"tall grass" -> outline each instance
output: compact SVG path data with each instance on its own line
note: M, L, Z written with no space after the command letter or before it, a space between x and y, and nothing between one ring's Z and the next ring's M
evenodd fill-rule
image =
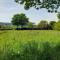
M0 38L0 60L60 60L60 31L4 31L6 32L1 31Z
M22 46L22 47L17 53L12 50L10 51L5 51L5 54L1 56L1 53L0 55L0 59L3 60L60 60L60 44L58 44L55 46L51 46L49 42L46 42L42 43L42 47L40 44L40 47L38 43L34 41L29 41L31 42L28 42Z

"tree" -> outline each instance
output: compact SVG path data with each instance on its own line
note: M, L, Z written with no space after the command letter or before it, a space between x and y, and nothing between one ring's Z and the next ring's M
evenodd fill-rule
M60 13L58 13L57 16L60 21Z
M34 28L34 24L31 22L28 23L28 28Z
M49 23L49 27L52 31L54 28L54 26L56 22L54 21L50 21Z
M44 20L40 21L40 23L38 24L38 28L44 29L48 29L48 22Z
M54 28L56 30L60 30L60 13L58 13L57 16L59 20L57 20L59 21L55 23Z
M48 12L55 12L53 11L57 12L58 7L59 9L60 4L60 0L16 0L14 1L20 4L23 4L25 9L29 9L31 7L35 7L37 9L41 8L45 8L48 9Z
M55 23L54 28L56 30L60 30L60 22L56 22L58 23Z
M13 16L12 20L12 24L15 25L17 25L17 29L20 24L21 28L23 28L23 26L27 24L29 22L27 16L26 18L25 14L21 13L22 14L17 14Z

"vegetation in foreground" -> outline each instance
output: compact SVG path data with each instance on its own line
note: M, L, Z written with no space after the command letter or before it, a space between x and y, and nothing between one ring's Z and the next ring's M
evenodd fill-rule
M47 30L49 31L45 30L45 31L40 30L36 31L38 30L29 30L25 31L27 30L24 31L20 30L22 31L12 30L10 31L0 31L0 60L60 60L60 31L55 31Z

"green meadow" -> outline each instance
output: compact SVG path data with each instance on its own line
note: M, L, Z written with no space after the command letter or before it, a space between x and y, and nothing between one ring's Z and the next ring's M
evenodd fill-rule
M21 44L19 43L23 43L23 44L27 42L27 41L31 41L34 40L38 42L43 42L47 41L53 43L59 43L60 41L60 31L50 30L22 30L18 31L16 30L12 30L10 31L0 31L0 46L5 44L6 43L7 44L8 42L9 45L13 43L14 43L14 45L18 43Z
M50 30L17 30L19 31L15 30L8 30L10 31L6 30L7 31L0 31L0 56L1 60L7 60L11 59L9 60L20 60L20 59L20 55L18 55L23 53L24 54L25 54L29 51L31 50L31 52L27 54L29 55L32 51L36 51L32 53L31 55L35 53L36 52L38 51L36 50L40 50L44 48L42 47L43 43L47 43L44 45L48 44L47 50L51 51L50 50L49 46L56 48L55 47L56 45L60 43L60 31ZM34 58L28 58L27 60L28 60L28 59L33 60L33 59ZM23 58L25 59L21 59L22 60L26 60L24 57ZM35 59L34 60L36 59L37 60L38 60L41 58L37 59L35 57ZM48 59L46 57L46 59L46 60L50 60ZM13 56L13 58L13 59L12 58L12 57L9 56ZM45 58L43 59L40 60L44 60ZM58 49L60 49L59 46ZM26 50L27 47L28 50ZM58 59L56 60L59 60L60 58ZM58 52L60 52L59 50ZM34 47L31 47L32 46ZM38 48L39 46L39 49ZM24 50L24 53L23 52ZM37 54L38 56L38 53Z

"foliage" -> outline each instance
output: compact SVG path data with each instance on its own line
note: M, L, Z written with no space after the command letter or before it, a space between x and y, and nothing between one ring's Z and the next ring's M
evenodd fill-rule
M55 23L54 28L56 30L60 30L60 22L56 22L58 23Z
M49 23L49 27L52 31L54 28L54 26L56 22L54 21L50 21Z
M57 16L60 21L60 13L58 13Z
M58 7L59 9L60 4L60 0L16 0L14 1L20 4L23 4L25 9L29 9L31 7L35 7L37 9L41 8L45 8L48 9L48 12L55 12L53 11L57 12Z
M59 38L60 34L60 31L49 31L51 30L46 31L34 30L20 31L13 30L9 31L8 30L6 31L0 31L0 60L60 60L60 36Z
M32 22L30 22L27 24L28 28L33 28L34 26Z
M22 14L17 14L13 16L12 20L12 24L15 25L17 25L17 28L20 24L22 28L24 24L25 26L28 22L28 18L24 15L26 14L20 13Z
M40 21L40 23L38 24L38 28L44 29L48 29L48 22L44 20Z

